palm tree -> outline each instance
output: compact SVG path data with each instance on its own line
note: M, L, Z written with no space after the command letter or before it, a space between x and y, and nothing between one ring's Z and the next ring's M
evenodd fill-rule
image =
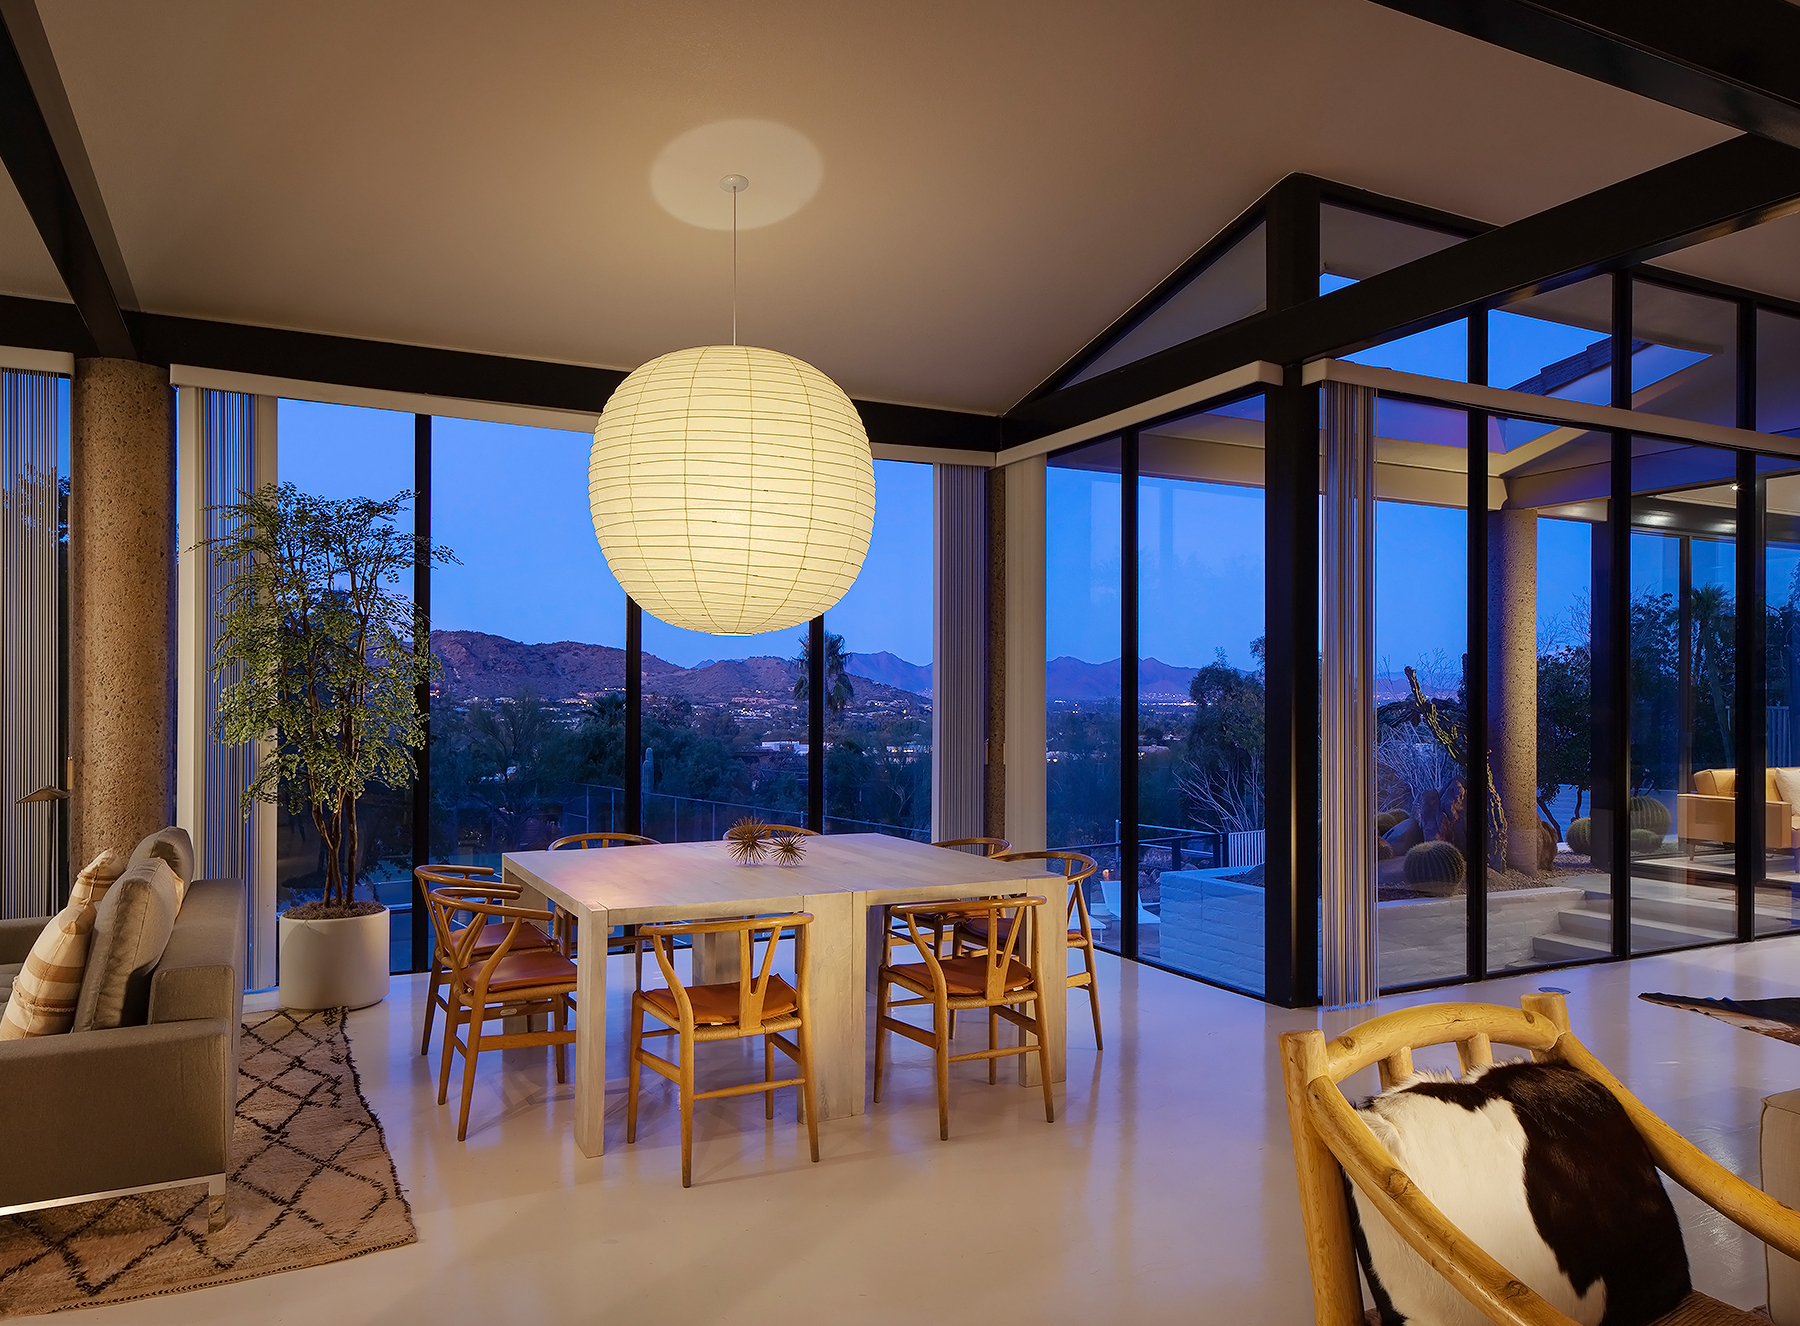
M833 717L840 717L854 696L853 686L847 674L847 663L842 635L826 634L824 660L827 688L824 699L826 708ZM799 638L802 648L801 656L791 661L799 672L792 691L797 701L803 706L808 702L810 669L810 635Z

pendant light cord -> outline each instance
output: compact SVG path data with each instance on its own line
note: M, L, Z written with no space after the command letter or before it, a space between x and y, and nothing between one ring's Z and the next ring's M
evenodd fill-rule
M737 204L738 193L735 189L732 193L732 208L733 212L732 227L732 341L734 349L738 343L737 310L738 294L738 235Z

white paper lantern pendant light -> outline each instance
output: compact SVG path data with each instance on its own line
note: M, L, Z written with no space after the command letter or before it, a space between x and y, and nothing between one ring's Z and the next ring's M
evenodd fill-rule
M736 344L736 195L749 185L742 175L727 175L719 184L733 199L733 344L666 353L634 370L615 391L599 419L590 460L590 506L598 541L614 577L642 608L671 625L714 634L744 635L791 628L835 606L857 578L869 546L874 518L874 480L871 449L858 413L846 394L816 368L790 355Z

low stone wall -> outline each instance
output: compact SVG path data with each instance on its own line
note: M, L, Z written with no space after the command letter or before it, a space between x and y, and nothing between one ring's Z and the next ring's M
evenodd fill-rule
M1260 994L1264 984L1264 889L1223 878L1237 870L1164 871L1161 875L1160 961L1226 985ZM1395 985L1460 976L1465 969L1467 904L1465 897L1380 901L1377 920L1381 983ZM1488 901L1489 969L1495 971L1531 961L1531 937L1556 931L1558 911L1578 905L1584 892L1580 887L1548 886L1490 894Z

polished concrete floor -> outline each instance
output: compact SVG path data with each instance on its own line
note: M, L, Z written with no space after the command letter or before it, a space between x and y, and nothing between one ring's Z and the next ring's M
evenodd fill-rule
M435 1105L435 1065L417 1056L421 988L416 978L397 978L388 1002L351 1015L351 1038L365 1093L381 1120L419 1228L417 1245L320 1268L95 1311L88 1320L173 1323L616 1322L710 1323L1163 1322L1290 1326L1310 1319L1310 1294L1273 1043L1278 1031L1314 1024L1320 1014L1279 1010L1156 970L1101 957L1107 1051L1095 1054L1084 995L1072 996L1070 1069L1055 1125L1044 1123L1040 1095L962 1065L953 1086L950 1142L937 1140L931 1065L923 1049L899 1042L887 1098L862 1116L822 1126L822 1164L808 1164L789 1092L766 1124L758 1097L703 1103L697 1113L693 1189L681 1189L674 1098L660 1085L649 1089L637 1144L624 1145L623 1093L609 1100L606 1157L582 1159L572 1141L570 1088L556 1086L542 1050L483 1057L467 1143L456 1142L454 1106ZM1800 1048L1635 998L1643 990L1745 998L1800 994L1800 936L1485 982L1474 997L1505 1003L1542 985L1567 988L1576 1031L1654 1109L1732 1169L1754 1178L1760 1099L1800 1084ZM1697 1287L1746 1308L1764 1302L1761 1247L1678 1192ZM701 1067L737 1071L736 1050L712 1046ZM1390 1007L1456 996L1437 991L1385 1002ZM1333 1031L1370 1014L1325 1015Z

